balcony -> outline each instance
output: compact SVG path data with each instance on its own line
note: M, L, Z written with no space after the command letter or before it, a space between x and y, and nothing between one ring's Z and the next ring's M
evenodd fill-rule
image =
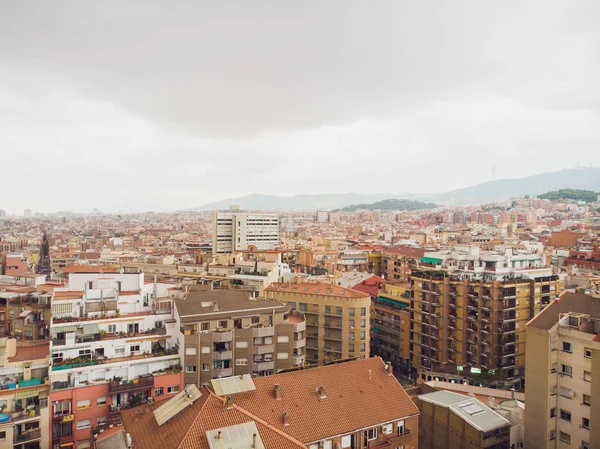
M24 431L20 434L15 434L13 440L15 445L16 444L22 443L42 438L41 437L41 429L37 428L38 429L32 429Z
M35 406L35 407L13 413L11 415L11 422L15 422L22 421L38 417L40 416L40 406Z
M270 370L274 370L275 365L273 361L267 362L263 362L253 363L252 368L253 372L260 372Z
M233 357L233 352L230 350L225 350L223 351L214 351L213 354L213 360L217 360L221 361L226 360L231 360Z
M220 369L213 369L213 372L214 376L219 377L231 377L233 374L233 368L224 368Z
M152 388L154 385L154 375L143 375L136 379L123 381L111 381L109 385L109 390L111 394L120 392L135 391L135 390Z
M264 337L274 336L274 327L270 326L266 327L257 327L253 328L253 337L257 338Z
M224 332L216 332L212 333L213 341L213 343L230 342L232 341L232 331L228 331Z

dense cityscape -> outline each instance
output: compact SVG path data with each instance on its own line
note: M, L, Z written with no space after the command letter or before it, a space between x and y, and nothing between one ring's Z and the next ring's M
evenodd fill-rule
M130 214L37 214L29 210L0 219L1 276L0 280L1 434L6 447L17 449L75 447L231 447L386 448L437 447L441 440L456 448L550 447L555 439L583 444L598 441L591 419L595 412L599 368L593 368L600 353L600 200L520 198L474 207L437 207L412 211L359 209L353 212L317 210L283 212L253 211L234 206L224 211ZM352 418L331 418L352 409Z

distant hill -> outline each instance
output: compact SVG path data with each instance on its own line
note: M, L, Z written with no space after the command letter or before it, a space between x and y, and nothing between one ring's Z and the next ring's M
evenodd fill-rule
M422 209L431 209L439 206L433 203L428 203L416 200L400 199L387 199L385 200L367 204L355 204L338 209L337 211L350 212L354 212L358 210L400 210L412 211Z
M551 191L537 196L541 199L556 200L567 200L565 199L588 202L596 202L600 193L593 191L589 190L569 189L559 189L561 190Z
M475 185L442 193L427 193L377 194L369 195L354 193L304 195L298 195L287 197L272 195L252 194L241 197L227 199L203 205L192 210L223 210L228 209L230 205L238 205L244 209L265 210L313 210L317 209L330 210L342 208L350 205L369 204L378 202L388 199L408 199L447 205L475 205L508 200L514 197L521 197L528 195L534 197L549 192L567 188L596 191L600 191L600 168L581 168L541 174L518 179L505 179L489 181Z
M425 199L442 204L455 205L475 205L507 200L514 197L522 197L528 194L533 197L551 191L568 188L600 191L600 168L582 168L580 169L570 169L526 177L518 179L505 179L485 182L480 184L439 194L434 194Z

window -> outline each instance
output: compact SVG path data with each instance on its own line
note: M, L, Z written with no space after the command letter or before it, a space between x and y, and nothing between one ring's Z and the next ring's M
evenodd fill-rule
M349 316L354 317L355 315L355 309L353 308L349 308L348 310Z
M264 354L264 361L267 362L271 362L273 359L273 354L271 353L267 354Z
M130 352L139 352L140 350L140 346L139 344L137 345L131 345L130 348Z
M572 353L572 344L567 342L563 342L562 345L562 351L565 352Z
M584 370L583 380L587 382L591 382L592 378L591 372L585 371Z
M354 319L350 319L349 322L349 326L352 330L355 326L355 321Z
M393 431L393 424L391 423L386 424L382 425L382 433L385 434L391 434Z
M307 303L299 303L299 310L305 312L307 311Z
M571 422L571 412L561 409L560 412L560 418L566 421Z
M556 373L557 369L557 363L552 363L551 369L551 373Z
M331 314L331 306L327 305L325 307L325 314Z
M287 359L289 358L289 353L285 352L281 352L277 353L277 358L278 360Z
M77 409L86 409L91 407L91 400L89 399L85 399L77 402Z
M591 358L592 356L592 350L589 348L584 348L584 357L587 358Z
M227 328L228 323L227 320L222 320L224 321L219 321L218 323L218 327L221 328Z
M369 440L373 440L377 438L377 428L371 428L366 431L366 439Z
M203 363L201 366L201 370L204 371L209 371L210 369L209 364Z
M561 431L560 434L560 441L564 442L565 443L570 444L571 440L571 439L570 435L566 433Z
M81 420L77 422L77 428L78 430L90 428L91 426L91 420L89 419L84 419L86 420Z
M116 324L110 324L112 325L108 325L107 332L110 333L116 333Z
M97 418L96 423L98 426L106 424L106 418L105 416L101 416Z
M163 387L156 387L155 390L155 394L156 396L160 396L164 394L164 392Z
M119 347L115 347L115 354L124 354L125 352L125 347L123 346Z
M195 347L186 347L185 350L185 355L196 355L197 351Z
M366 328L366 321L365 319L361 319L361 328Z
M586 429L589 429L590 427L590 419L585 417L583 417L582 420L582 427Z
M343 449L350 448L352 444L352 439L351 435L347 435L342 437L341 446Z
M590 406L591 404L591 396L586 394L583 394L583 404L586 405Z
M258 324L260 321L260 317L256 316L255 316L251 318L251 323L254 324Z
M360 351L363 352L365 352L365 343L361 343L360 347Z
M360 340L362 340L360 341L365 340L365 335L366 337L365 331L361 331L360 334Z
M208 322L205 322L201 323L201 330L204 331L208 331L210 328L210 323Z
M172 385L174 386L169 386L168 389L167 393L170 394L174 394L178 392L179 392L179 385Z
M236 341L235 346L235 347L240 349L247 348L248 348L248 342L246 341Z
M406 430L405 428L405 424L404 420L400 420L402 421L398 421L397 426L398 435L400 436L405 434Z
M556 408L552 408L550 411L550 416L551 418L555 418L556 416Z
M105 406L106 404L106 397L98 397L97 400L97 406Z
M201 349L201 353L206 354L211 352L211 348L208 346L203 346Z
M556 438L556 431L557 430L553 429L549 432L549 439L551 440L555 440Z
M269 345L273 343L273 337L264 337L264 343L265 345Z
M0 441L5 441L6 439L6 431L0 431Z
M196 365L186 365L185 367L186 373L195 373L196 371Z
M336 315L341 316L342 316L343 312L343 311L342 307L336 307Z
M91 355L91 349L85 349L83 350L79 350L79 355L82 356L87 355Z
M77 448L80 449L86 449L91 448L91 443L90 439L83 439L77 441Z
M289 336L278 336L277 338L277 342L280 343L288 343L289 341Z
M361 309L361 316L364 316L362 317L366 316L366 308L364 307L362 308Z
M349 353L354 353L354 343L353 345L352 343L348 345L348 349Z
M245 359L239 358L241 359L236 359L236 366L244 366L248 364L248 360L244 358Z
M563 364L561 366L561 373L565 375L572 376L572 366L571 366Z
M589 442L583 441L582 439L581 445L581 449L590 449L590 447Z

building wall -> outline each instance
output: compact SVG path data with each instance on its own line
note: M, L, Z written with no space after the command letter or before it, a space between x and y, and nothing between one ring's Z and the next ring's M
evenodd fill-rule
M298 293L289 291L275 291L266 289L264 294L268 297L286 303L294 310L298 310L306 315L306 362L319 364L338 359L353 357L364 358L370 355L370 338L369 323L370 295L366 294L362 297L348 297Z

